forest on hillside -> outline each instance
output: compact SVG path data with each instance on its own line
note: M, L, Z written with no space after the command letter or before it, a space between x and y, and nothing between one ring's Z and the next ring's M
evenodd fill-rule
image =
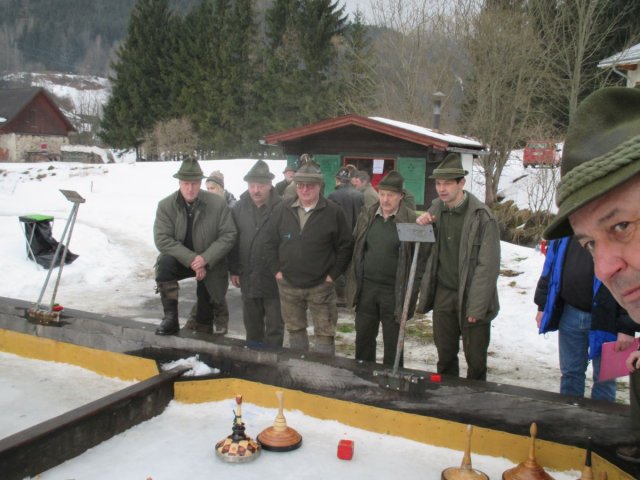
M110 62L114 55L115 50L127 34L127 26L135 0L0 0L0 72L14 72L25 71L36 72L51 71L102 76L107 76ZM198 0L171 0L171 6L178 12L184 12Z

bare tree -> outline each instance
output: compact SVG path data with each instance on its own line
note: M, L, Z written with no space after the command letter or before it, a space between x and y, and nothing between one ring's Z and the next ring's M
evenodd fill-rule
M376 40L376 52L379 60L376 71L377 95L380 115L428 126L432 120L432 94L438 91L445 93L443 108L442 126L454 129L455 106L460 99L460 79L464 68L456 30L459 4L464 6L465 2L454 2L453 6L438 0L372 0L372 14L375 24L382 29Z
M533 102L534 96L540 84L543 53L539 38L533 30L529 17L518 9L487 8L479 14L471 16L465 43L470 72L464 83L465 103L462 120L466 132L480 138L489 147L489 153L480 159L485 181L485 202L490 205L495 203L500 176L511 152L522 138L526 138L529 127L537 123L540 115Z
M198 143L198 138L190 120L186 117L182 117L156 123L152 132L146 136L142 147L148 159L155 158L155 159L174 160L179 158L186 154L193 155L196 150Z
M529 2L531 14L539 26L545 51L543 56L548 62L544 69L550 73L545 86L545 97L549 99L548 106L560 111L561 116L568 114L568 119L572 118L582 97L596 86L604 85L608 72L595 68L595 64L599 61L603 46L623 19L632 5L631 1L612 18L609 3L601 0L574 0L570 2L562 1L536 0Z

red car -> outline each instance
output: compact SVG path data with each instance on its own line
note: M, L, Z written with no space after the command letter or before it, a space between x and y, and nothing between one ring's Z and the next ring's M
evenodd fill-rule
M534 167L541 166L549 166L553 167L559 165L560 161L560 150L555 142L551 141L538 141L528 141L525 147L523 158L523 164L525 168L530 166Z

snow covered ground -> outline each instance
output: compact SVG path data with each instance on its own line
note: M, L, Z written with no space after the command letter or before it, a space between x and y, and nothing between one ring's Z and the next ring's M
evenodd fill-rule
M443 469L460 466L462 451L436 447L398 437L370 432L334 421L313 418L295 409L288 409L285 397L285 415L287 424L303 436L303 445L297 450L285 453L264 452L253 462L241 465L227 464L216 457L213 446L231 433L233 410L237 409L234 399L193 405L171 402L163 414L140 424L37 477L42 480L93 479L204 479L234 477L240 474L242 479L324 479L357 478L378 479L401 478L405 479L438 478ZM125 387L127 383L99 376L80 368L58 363L26 359L0 352L0 408L0 438L60 413L59 406L66 404L70 408ZM247 435L255 439L262 430L273 425L278 410L255 406L246 398L241 409ZM499 478L505 470L515 465L507 459L474 454L472 438L472 466L494 478ZM342 438L354 441L354 457L349 461L337 459L337 444ZM547 469L557 480L577 479L578 471L560 473ZM16 401L15 395L5 395L9 392L31 392ZM523 461L527 452L523 449Z
M120 315L146 322L159 322L160 302L154 292L153 267L157 254L153 241L152 228L157 202L177 188L177 180L172 177L179 167L179 163L123 163L96 165L66 163L0 164L0 249L3 253L3 267L0 279L0 295L32 301L37 299L47 271L27 259L23 232L18 216L32 213L48 214L55 216L54 237L60 239L72 206L58 189L75 190L87 200L80 207L70 246L71 251L80 255L74 263L65 267L56 300L64 306L93 312ZM501 268L506 274L498 279L501 309L492 326L488 377L490 381L555 391L559 388L557 335L539 336L536 329L533 293L545 258L539 251L502 242ZM410 335L405 344L405 366L435 372L436 354L430 334L430 319L428 315L410 324ZM517 158L507 166L500 186L506 195L525 208L530 196L530 178L544 170L524 170ZM226 188L237 197L247 188L242 179L256 160L237 159L200 162L206 175L215 169L224 172ZM340 353L353 358L353 315L343 311L339 318ZM282 178L284 160L268 160L276 182ZM628 403L627 379L619 381L618 401ZM232 337L245 338L240 320L231 330ZM194 290L187 280L182 291ZM482 197L478 184L471 187ZM466 363L461 355L462 375ZM239 295L232 286L229 295Z

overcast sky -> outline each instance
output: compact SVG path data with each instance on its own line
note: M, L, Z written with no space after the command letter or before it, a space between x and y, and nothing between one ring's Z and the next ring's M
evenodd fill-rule
M371 6L372 0L343 0L344 4L346 5L346 9L349 14L355 13L358 9L364 13L366 19L370 21L371 19Z

